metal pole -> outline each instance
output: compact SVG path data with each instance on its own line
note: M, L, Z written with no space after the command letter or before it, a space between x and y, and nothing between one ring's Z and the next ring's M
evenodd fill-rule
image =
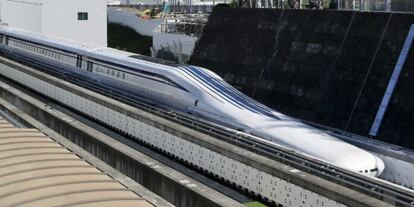
M390 101L393 94L403 68L407 57L411 48L411 46L414 40L414 23L410 28L409 32L407 36L399 57L389 81L388 85L380 105L373 123L369 134L372 136L377 136L379 130L381 126L385 113L387 110Z

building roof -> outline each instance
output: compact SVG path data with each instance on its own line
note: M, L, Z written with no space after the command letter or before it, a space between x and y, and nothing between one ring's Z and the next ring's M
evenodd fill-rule
M131 206L137 207L142 206L153 206L142 198L115 180L59 144L36 129L27 129L17 128L6 121L0 118L0 206L86 206L90 207L97 206L101 207L110 206L124 207Z

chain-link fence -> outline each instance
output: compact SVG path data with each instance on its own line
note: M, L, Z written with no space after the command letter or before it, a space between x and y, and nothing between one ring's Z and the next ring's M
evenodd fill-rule
M391 1L391 5L390 7L391 11L395 11L410 12L414 12L414 0L393 0Z
M338 4L337 5L339 10L352 10L373 11L387 11L414 12L414 0L336 0Z
M390 0L338 0L338 9L343 10L354 10L373 11L389 11L390 7Z

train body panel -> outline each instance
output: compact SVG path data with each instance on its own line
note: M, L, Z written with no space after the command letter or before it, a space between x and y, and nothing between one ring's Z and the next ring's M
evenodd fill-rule
M384 170L384 163L373 154L342 141L301 122L271 109L248 97L231 86L213 72L203 68L187 65L179 65L109 48L95 48L91 46L80 45L67 41L62 41L36 34L0 27L1 48L26 57L49 64L54 64L63 70L81 74L88 78L116 87L161 106L188 113L221 124L253 134L278 144L344 168L368 175L377 176ZM8 39L8 44L4 38Z

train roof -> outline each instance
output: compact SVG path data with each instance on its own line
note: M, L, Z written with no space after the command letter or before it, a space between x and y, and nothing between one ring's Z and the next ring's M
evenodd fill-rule
M160 69L166 71L171 71L182 70L180 66L186 66L170 61L129 52L106 47L98 47L91 44L81 43L74 41L53 37L38 33L9 27L7 26L0 26L0 32L10 36L44 46L76 55L80 55L109 64L114 64L123 65L127 67L134 68L138 66L145 66L156 69ZM197 67L197 69L202 69L217 79L221 80L223 79L213 72L203 68ZM189 68L196 67L195 65Z
M20 39L25 39L23 40L43 45L49 47L53 47L58 50L63 50L67 52L80 54L83 55L87 51L92 50L100 48L95 45L73 41L71 40L54 37L38 33L19 29L6 26L0 26L0 32L13 37Z
M137 64L156 67L169 70L176 69L177 64L173 62L145 56L120 50L115 49L106 47L98 47L91 44L81 43L74 41L53 37L38 33L9 27L7 26L0 26L0 33L2 33L18 39L23 39L27 41L47 47L73 54L73 55L77 55L77 54L100 60L109 63L116 63L131 67L133 67Z
M135 64L143 64L147 63L150 65L157 64L157 66L161 66L166 67L171 69L170 67L176 68L176 67L180 65L174 62L157 58L142 55L116 49L110 48L104 47L106 48L102 48L94 49L90 50L88 56L92 58L103 59L110 62L123 62Z
M89 52L93 52L95 57L97 57L100 55L102 55L106 57L115 57L118 59L123 59L131 61L138 60L139 60L156 63L167 66L179 66L175 62L147 56L129 52L111 48L106 47L104 48L93 49Z

